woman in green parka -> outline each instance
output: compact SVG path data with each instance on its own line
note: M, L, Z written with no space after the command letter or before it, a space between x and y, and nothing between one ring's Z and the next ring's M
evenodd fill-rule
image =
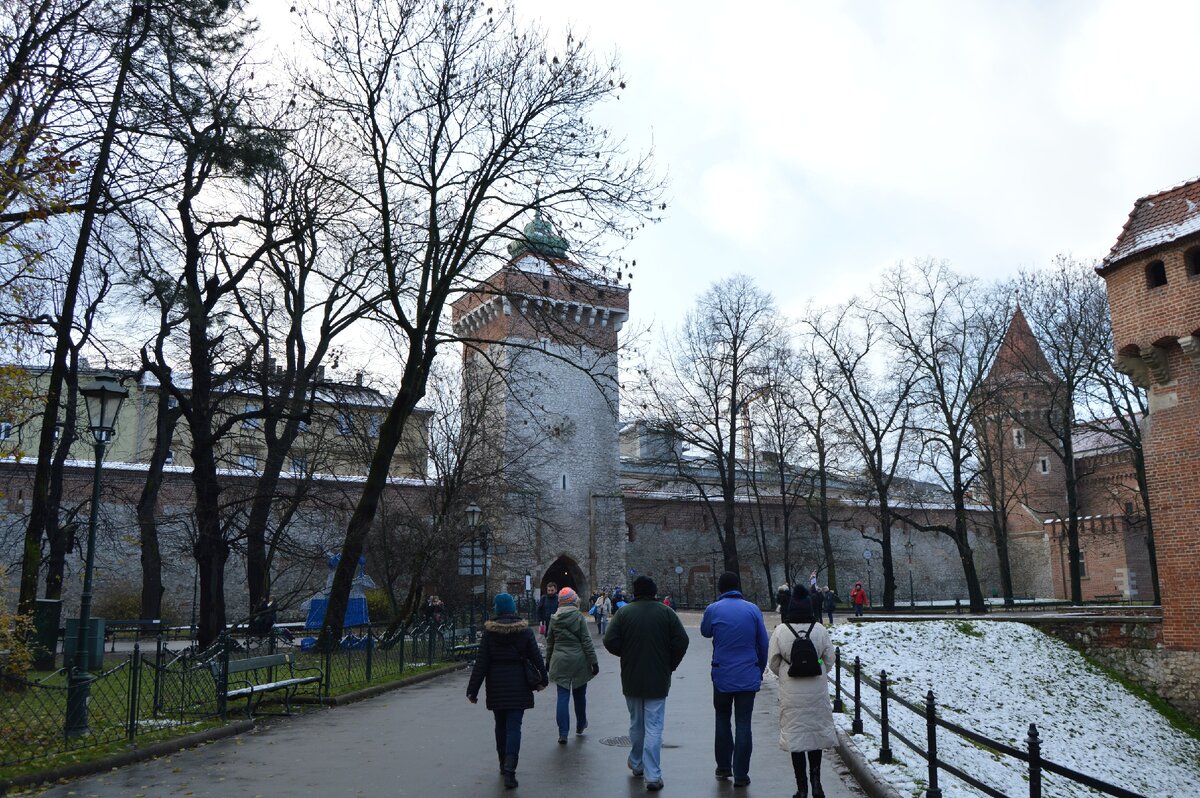
M570 723L569 703L574 700L576 719L576 735L582 735L587 728L586 709L586 685L599 671L597 655L584 616L579 607L579 596L571 587L563 587L558 594L559 607L551 618L546 639L546 658L549 664L549 679L558 686L557 719L560 744L566 744Z

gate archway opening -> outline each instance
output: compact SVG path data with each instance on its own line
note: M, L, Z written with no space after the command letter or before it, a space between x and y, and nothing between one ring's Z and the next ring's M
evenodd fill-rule
M554 582L559 588L570 587L582 596L585 602L589 594L587 593L588 587L586 577L576 561L566 555L561 555L552 563L542 576L540 583L540 594L544 595L547 583Z

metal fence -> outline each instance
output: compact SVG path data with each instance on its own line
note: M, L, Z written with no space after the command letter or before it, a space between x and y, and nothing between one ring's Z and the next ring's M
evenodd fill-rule
M71 736L66 735L67 675L65 668L27 680L0 674L0 768L43 760L75 750L127 741L222 718L226 709L219 699L212 664L224 656L235 659L289 651L298 668L320 668L319 694L323 697L400 678L406 670L474 656L478 628L464 617L447 619L444 623L421 622L390 629L379 627L364 628L343 638L339 646L327 651L306 651L276 635L260 638L229 635L203 651L190 647L181 652L171 652L162 636L144 649L139 642L128 655L108 669L91 675L87 731Z
M886 671L880 671L878 681L865 674L859 657L855 656L852 673L853 683L852 697L844 697L842 685L841 647L835 648L834 711L843 712L847 700L853 704L852 735L863 734L863 713L872 718L880 725L880 748L878 761L885 764L893 762L892 743L893 738L927 761L926 798L942 798L938 773L948 773L992 798L1010 798L1006 794L939 756L938 747L939 730L951 733L999 755L1010 757L1026 764L1029 798L1043 798L1043 777L1049 773L1083 785L1101 794L1122 798L1146 798L1139 793L1114 785L1043 758L1041 754L1042 738L1035 723L1029 723L1025 750L992 739L940 717L934 692L930 689L922 702L912 702L897 695L890 684ZM895 706L925 718L925 741L909 739L889 723L889 714ZM869 706L861 692L864 684L878 696L877 706Z

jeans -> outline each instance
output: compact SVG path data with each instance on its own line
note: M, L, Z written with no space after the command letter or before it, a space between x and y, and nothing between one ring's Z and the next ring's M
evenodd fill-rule
M826 611L829 621L829 625L834 625L834 609L829 607Z
M661 779L661 755L662 735L665 719L665 698L648 699L625 697L630 716L630 737L632 749L628 758L629 765L635 770L643 769L645 781L652 782Z
M752 750L751 720L756 693L751 691L739 692L720 692L714 686L713 703L716 714L716 728L714 749L717 770L732 771L735 780L747 779ZM735 728L731 730L731 719Z
M496 750L498 754L515 756L519 754L521 742L521 731L524 709L511 709L509 710L494 710Z
M557 686L557 708L556 715L560 737L565 737L569 734L570 722L570 715L569 706L572 695L574 699L577 731L587 726L586 711L586 693L587 687L586 683L573 689L569 689L560 685Z
M864 605L856 603L854 606L855 617L861 617L863 614L863 609Z
M608 625L608 617L604 614L599 615L597 620L598 632L601 637L604 635Z

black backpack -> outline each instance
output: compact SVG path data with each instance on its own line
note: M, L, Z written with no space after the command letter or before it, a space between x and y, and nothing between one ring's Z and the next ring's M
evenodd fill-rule
M812 677L824 675L824 670L810 636L816 622L813 621L802 638L790 624L786 624L796 637L792 645L789 668L786 674L790 677Z

